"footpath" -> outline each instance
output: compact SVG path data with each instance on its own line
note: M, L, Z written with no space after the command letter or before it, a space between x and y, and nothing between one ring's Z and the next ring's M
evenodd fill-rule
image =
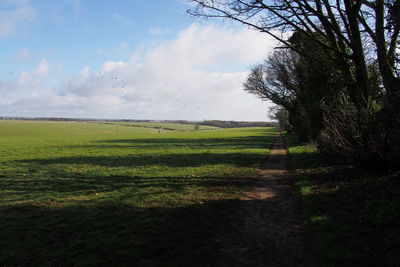
M255 183L253 188L247 192L243 197L237 214L233 217L234 225L234 230L221 259L221 266L316 266L310 255L301 226L302 220L299 205L293 191L293 182L287 170L287 163L288 153L285 148L283 140L280 134L277 134L275 141L271 149L267 159L262 165L259 171L260 177Z

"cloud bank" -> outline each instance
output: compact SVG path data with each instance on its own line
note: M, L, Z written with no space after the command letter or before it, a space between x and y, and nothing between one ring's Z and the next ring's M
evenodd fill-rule
M242 84L247 76L249 66L262 61L276 43L263 34L247 29L235 30L194 24L180 32L174 39L161 45L155 46L144 52L140 50L124 61L107 61L97 69L83 68L81 72L60 82L55 86L48 86L46 81L51 74L54 64L45 59L40 60L34 70L21 72L15 79L0 83L0 90L3 96L0 100L0 114L8 116L48 116L94 118L169 119L185 119L192 120L213 119L236 120L266 120L267 104L243 91Z

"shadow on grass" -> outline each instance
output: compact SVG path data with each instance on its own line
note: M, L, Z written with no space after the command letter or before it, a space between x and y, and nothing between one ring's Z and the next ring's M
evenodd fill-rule
M272 259L276 262L278 255L282 261L288 248L274 246L275 239L266 239L261 244L252 242L252 234L240 232L241 226L245 224L246 214L237 212L240 205L252 206L258 209L273 209L280 200L272 197L265 200L253 200L223 199L212 201L207 201L185 206L140 208L118 202L90 202L59 206L22 204L10 207L0 207L0 248L0 264L6 266L221 266L221 262L228 262L238 254L252 262L251 266L267 266ZM233 248L230 242L235 239ZM265 217L266 224L270 218Z
M0 264L12 266L146 266L191 266L196 265L203 266L208 265L216 261L226 234L230 231L230 217L233 210L238 204L236 200L222 200L193 206L166 208L137 208L119 203L101 203L55 207L20 205L7 208L0 207L0 220L2 231L0 231Z
M266 132L263 129L262 132L266 134L262 136L230 137L232 138L161 138L137 139L117 139L96 141L94 145L80 146L75 147L116 148L130 148L134 147L147 148L171 148L176 147L205 148L213 148L211 149L219 148L223 149L230 148L242 149L261 148L268 148L271 144L275 132ZM253 133L256 130L252 130Z
M86 156L64 157L45 159L40 159L24 160L18 161L24 163L45 165L58 164L87 164L96 166L119 167L128 167L151 166L186 167L197 167L207 165L229 165L242 167L249 166L256 166L259 164L260 154L250 153L192 153L170 154L134 154L127 156Z
M290 156L290 164L293 176L296 182L295 186L302 198L304 216L314 250L323 266L396 266L400 260L400 232L398 226L398 219L400 215L400 173L374 173L344 164L338 164L338 161L319 154L312 148L297 142L294 136L287 138L288 149L293 152Z
M186 188L188 186L197 186L205 188L225 187L234 188L244 188L254 181L248 177L157 177L153 178L149 177L137 177L112 175L108 176L82 177L72 177L67 173L53 173L54 178L50 177L46 179L38 179L32 178L28 179L2 178L0 183L3 188L7 188L8 192L4 192L2 196L11 195L21 195L33 193L47 192L70 193L78 192L82 194L85 191L89 193L94 192L100 193L113 191L123 189L139 190L154 187L169 189L176 191ZM144 194L142 191L140 194Z
M29 174L22 173L12 178L2 175L0 182L2 188L6 188L3 196L12 195L8 200L1 201L0 212L0 265L21 266L165 266L203 266L216 265L221 255L227 236L232 235L232 218L241 202L237 200L226 200L223 194L219 195L218 188L240 191L251 184L252 180L245 177L214 177L163 177L149 178L120 175L104 175L73 173L69 167L73 165L82 165L116 167L163 166L178 167L199 167L207 165L224 164L230 166L259 166L261 154L239 153L205 153L136 155L122 156L81 156L15 161L16 166L23 165L23 170L30 170ZM112 140L100 141L109 149L116 143L119 147L139 146L143 143L149 147L172 146L189 146L197 147L202 145L219 147L232 146L242 148L269 148L272 137L250 137L252 138L190 139L158 139ZM194 196L189 201L192 205L179 202L182 195L177 195L177 203L169 205L160 198L159 206L140 208L134 205L136 200L150 195L176 193L183 188L200 186L207 196L207 192L218 200L201 202ZM117 192L114 197L70 201L64 196L85 196L96 193ZM54 192L62 193L54 196L62 201L45 201L46 197L52 198ZM129 195L131 205L123 200L125 194ZM150 187L156 187L164 190L154 191ZM27 198L17 199L18 194Z
M260 159L260 154L247 152L221 153L204 152L204 150L200 153L175 153L133 154L126 156L119 156L115 155L109 156L80 156L22 160L17 162L32 164L32 169L36 163L41 165L60 164L86 164L98 166L119 167L127 167L150 166L155 165L173 167L197 167L205 165L215 165L226 164L234 166L258 166ZM239 149L261 148L266 149L272 145L273 138L269 135L264 136L255 136L231 138L201 138L197 139L173 138L131 139L111 140L96 141L105 145L69 146L65 148L99 148L103 149L124 148L140 147L145 149L154 148L164 152L175 147L183 147L193 149L206 148L216 148L225 149L234 148L239 151ZM114 146L111 144L119 144Z
M1 186L8 189L11 194L19 194L48 191L56 192L97 191L102 192L120 189L126 187L142 188L156 186L176 189L178 190L186 186L231 186L239 184L249 178L223 176L227 174L218 174L218 177L166 177L146 178L138 176L122 175L109 175L99 174L95 171L97 166L134 168L139 167L170 167L177 168L192 167L196 168L205 166L222 165L236 167L258 167L264 155L257 153L241 152L235 153L188 153L184 153L133 154L126 156L118 156L114 150L107 156L77 156L21 160L12 162L18 166L23 166L24 170L29 170L29 174L23 173L18 177L18 173L3 177L0 181ZM112 140L103 142L109 142L122 143L123 147L131 143L139 144L144 142L155 145L170 144L179 144L186 147L190 145L195 146L204 141L204 139L157 139ZM244 147L256 143L266 149L270 146L273 138L269 137L252 137L244 139L250 144L243 143ZM227 143L236 146L237 141L215 138L206 144L215 144L220 143L223 148ZM193 174L197 176L194 169ZM83 172L79 171L83 168Z

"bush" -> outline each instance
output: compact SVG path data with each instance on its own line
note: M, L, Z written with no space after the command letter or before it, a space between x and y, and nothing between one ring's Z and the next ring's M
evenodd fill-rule
M377 107L364 112L357 111L353 105L347 103L340 107L327 108L323 116L324 128L318 140L318 146L321 152L328 154L335 155L347 161L369 169L396 169L400 168L400 127L395 126L400 124L400 120L398 114L389 113L384 109Z

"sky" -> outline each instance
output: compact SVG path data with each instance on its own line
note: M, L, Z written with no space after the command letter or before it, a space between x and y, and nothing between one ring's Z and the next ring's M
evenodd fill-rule
M244 91L242 86L252 66L262 62L277 43L266 35L232 22L200 19L189 16L185 11L190 7L186 0L156 0L152 1L124 0L0 0L0 116L50 117L121 119L186 120L231 120L266 121L268 110L271 105Z

